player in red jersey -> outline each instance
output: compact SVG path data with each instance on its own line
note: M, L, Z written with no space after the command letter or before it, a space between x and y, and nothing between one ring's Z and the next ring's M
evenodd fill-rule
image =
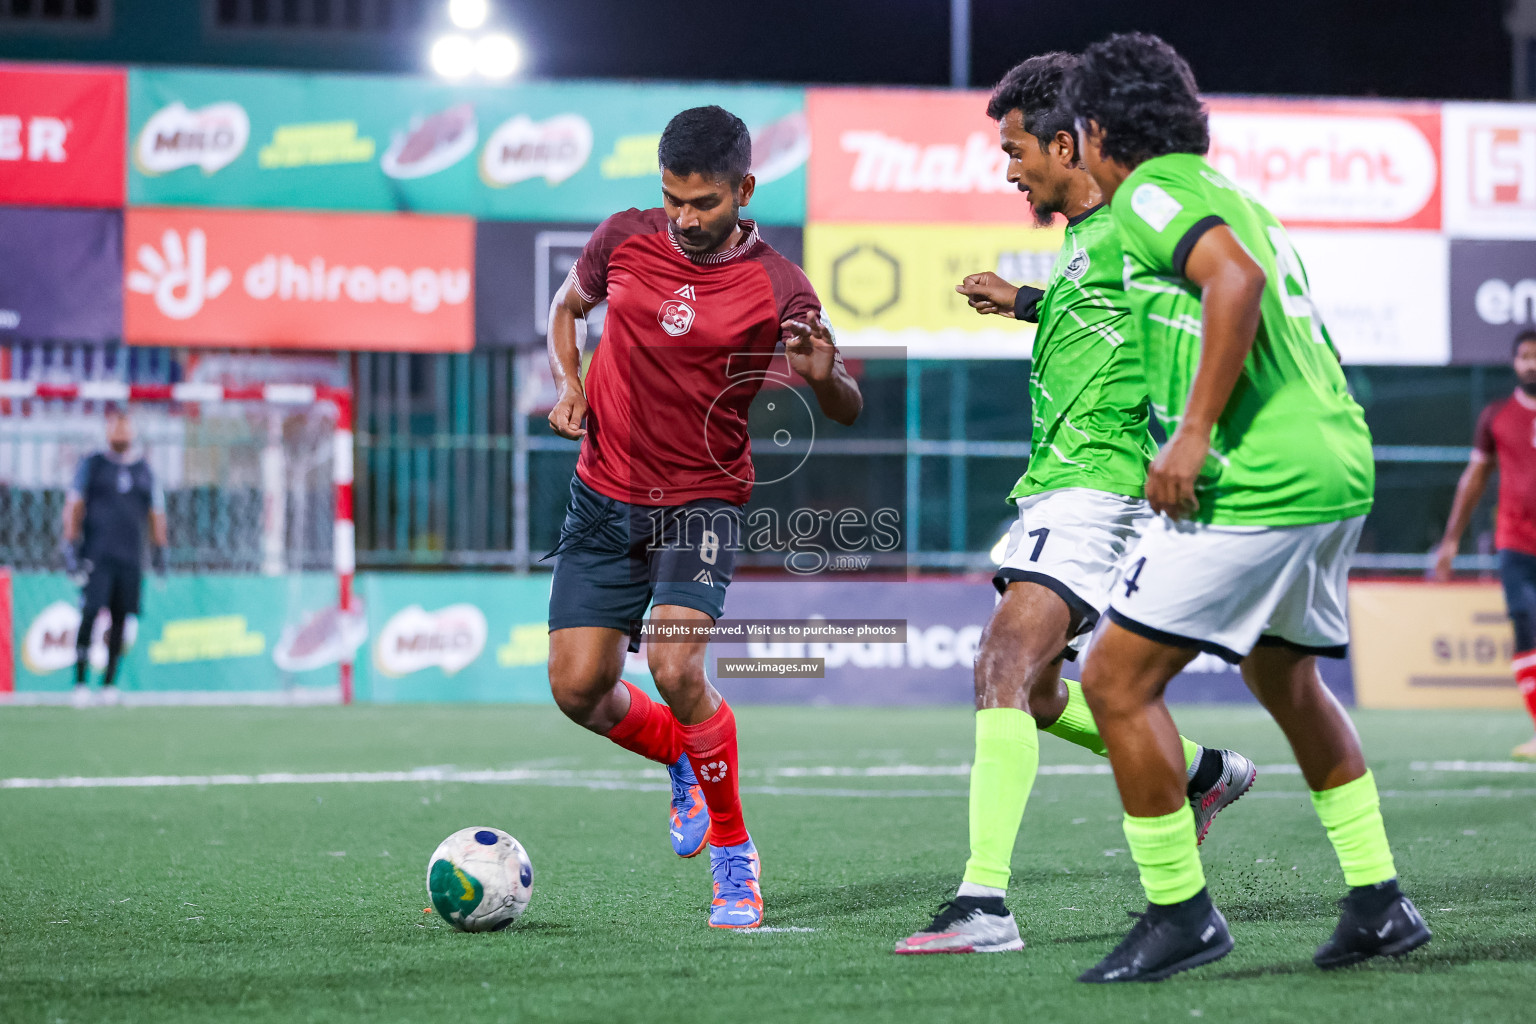
M762 241L755 223L739 218L754 193L750 134L741 120L716 105L685 110L669 121L659 145L663 207L617 213L598 227L553 302L547 343L559 398L548 419L557 434L582 441L551 587L549 676L555 701L571 720L669 768L672 781L671 833L675 853L690 858L709 846L715 893L709 923L717 927L757 927L762 919L759 858L743 822L739 795L734 713L707 679L704 640L647 643L649 666L665 706L619 678L626 650L636 651L647 606L653 623L712 624L721 614L754 476L747 425L747 411L779 344L831 420L850 425L863 408L860 390L845 369L814 292L802 271ZM605 298L609 304L602 340L583 382L578 324Z
M1516 642L1512 668L1530 714L1536 721L1536 329L1518 334L1513 347L1513 366L1519 385L1511 396L1486 406L1478 421L1471 458L1459 481L1449 520L1437 553L1434 574L1441 581L1451 579L1452 563L1462 536L1495 468L1500 470L1495 541L1501 580ZM1536 761L1536 736L1513 749L1514 758Z

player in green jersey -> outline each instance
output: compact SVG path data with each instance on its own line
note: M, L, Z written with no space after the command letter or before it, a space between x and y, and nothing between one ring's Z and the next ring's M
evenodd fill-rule
M1287 736L1350 887L1337 930L1313 958L1324 969L1409 951L1431 938L1421 916L1399 889L1374 784L1351 721L1317 675L1316 656L1344 656L1348 635L1345 592L1349 566L1373 492L1372 444L1361 410L1348 393L1339 360L1310 298L1306 274L1278 220L1204 161L1209 142L1207 118L1188 66L1165 42L1150 35L1118 35L1087 49L1065 85L1083 159L1108 202L1124 248L1126 291L1144 331L1144 356L1154 409L1170 438L1147 470L1146 496L1159 517L1143 534L1113 592L1105 626L1085 668L1084 689L1106 745L1125 810L1125 832L1150 905L1119 947L1080 978L1094 983L1157 979L1223 957L1233 946L1225 921L1208 896L1184 796L1180 739L1162 697L1167 682L1202 649L1240 664L1245 681Z
M1134 325L1123 289L1121 247L1098 188L1077 160L1071 117L1060 105L1060 85L1076 58L1055 52L1029 59L1007 73L987 106L1009 159L1007 179L1028 195L1042 225L1061 213L1068 218L1065 239L1047 290L1018 289L992 273L971 275L957 288L978 311L1038 322L1031 375L1032 451L1027 470L1008 497L1018 508L1003 564L993 579L1001 598L982 638L975 667L976 749L970 781L970 855L959 890L924 929L898 942L894 952L906 954L1008 951L1023 948L1017 925L1004 903L1012 853L1038 766L1038 729L1103 754L1104 749L1078 683L1061 679L1062 658L1076 658L1108 602L1113 571L1151 514L1142 496L1146 467L1155 449L1148 431L1148 401ZM1246 757L1181 740L1186 790L1195 818L1190 840L1202 839L1213 817L1250 787L1256 771Z

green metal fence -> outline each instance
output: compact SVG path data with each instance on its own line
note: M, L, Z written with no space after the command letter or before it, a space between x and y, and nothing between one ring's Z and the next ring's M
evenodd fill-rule
M369 567L495 565L526 570L554 545L578 445L550 434L541 411L520 415L530 396L531 364L508 352L445 357L360 355L355 364L358 405L358 562ZM867 404L865 424L854 437L818 440L818 451L844 459L897 459L904 479L908 564L927 569L976 570L990 566L988 552L1012 516L1003 499L1028 458L1028 363L1017 361L911 361L894 414ZM1485 403L1512 388L1513 377L1501 367L1350 367L1348 376L1374 430L1378 475L1377 503L1363 535L1359 569L1421 572L1444 523L1477 416ZM1477 514L1457 567L1472 570L1492 568L1490 497ZM810 471L839 474L848 462L832 461Z
M486 566L527 571L555 544L578 448L549 432L541 405L550 399L537 365L543 354L485 351L449 356L366 353L344 356L330 368L350 379L356 394L355 513L358 563L367 568ZM803 495L834 493L855 477L896 488L909 565L926 570L979 570L989 567L988 552L1012 518L1003 499L1028 459L1028 362L893 360L865 365L866 413L854 427L817 438L818 457L798 483ZM1349 367L1350 385L1364 407L1376 441L1377 501L1362 538L1357 567L1367 570L1422 572L1445 521L1478 414L1488 401L1510 392L1514 377L1503 367ZM0 372L40 379L177 380L193 359L186 351L81 346L0 346ZM0 447L0 563L43 564L53 560L62 480L38 486L10 479L5 445ZM1476 514L1457 567L1473 571L1492 569L1491 494ZM37 424L34 411L0 407L0 441L13 441Z

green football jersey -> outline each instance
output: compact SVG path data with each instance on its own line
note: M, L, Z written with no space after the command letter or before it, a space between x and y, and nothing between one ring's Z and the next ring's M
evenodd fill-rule
M1039 492L1064 487L1081 487L1134 497L1143 495L1146 467L1156 449L1149 433L1148 391L1143 375L1140 342L1124 289L1122 249L1110 211L1102 205L1069 222L1047 289L1039 304L1029 386L1032 409L1031 453L1028 467L1007 498L1011 501Z
M1125 288L1142 329L1146 376L1155 413L1171 435L1179 424L1199 361L1202 324L1201 291L1183 275L1185 261L1203 233L1216 225L1226 225L1267 275L1256 338L1231 397L1213 429L1211 454L1196 485L1200 520L1220 524L1283 526L1335 521L1367 513L1373 503L1374 467L1371 438L1361 409L1348 392L1337 353L1311 299L1305 270L1278 219L1195 154L1174 154L1151 159L1138 166L1118 188L1111 207L1125 252Z

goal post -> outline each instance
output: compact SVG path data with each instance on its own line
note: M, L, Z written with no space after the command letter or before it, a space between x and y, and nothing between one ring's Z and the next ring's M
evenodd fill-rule
M165 444L147 438L151 464L161 476L167 500L172 567L198 571L213 568L270 576L317 568L325 546L336 583L336 616L345 622L357 613L353 508L353 395L347 388L301 384L226 385L210 383L145 384L0 380L0 432L8 436L0 447L0 478L8 523L0 537L0 560L26 569L54 565L58 515L66 478L94 435L84 428L114 404L134 414L152 407L175 439ZM330 544L322 543L303 474L329 466ZM344 643L337 664L340 700L349 705L353 699L353 647ZM201 431L188 428L187 419L201 420ZM329 439L317 436L330 419Z

